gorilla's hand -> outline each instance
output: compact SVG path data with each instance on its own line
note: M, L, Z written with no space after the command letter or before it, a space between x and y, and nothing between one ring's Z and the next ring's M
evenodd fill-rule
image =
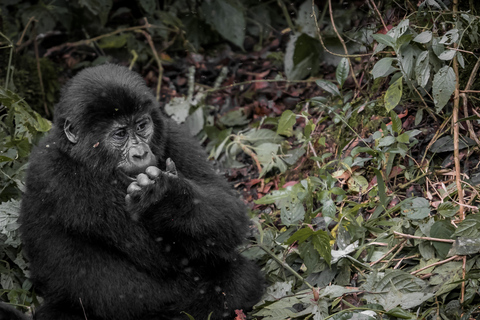
M172 179L177 180L178 176L175 164L169 157L166 161L166 171L162 171L158 167L152 166L148 167L145 172L138 175L135 181L130 184L127 189L127 194L125 198L128 212L132 213L132 217L135 221L139 219L138 213L142 211L138 207L145 209L149 207L163 198L169 187Z

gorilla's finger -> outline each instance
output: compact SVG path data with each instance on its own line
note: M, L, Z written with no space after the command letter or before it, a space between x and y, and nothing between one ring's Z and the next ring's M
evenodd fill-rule
M138 192L142 190L140 186L139 186L137 182L133 182L128 186L127 191L128 194L132 194L136 192Z
M145 171L145 172L151 180L158 178L161 173L161 170L157 167L153 166L149 166Z
M171 159L172 158L168 158L166 161L166 172L172 174L176 176L177 174L177 170L175 164Z
M140 187L145 187L154 183L155 182L151 180L147 174L144 174L142 173L137 176L137 182Z

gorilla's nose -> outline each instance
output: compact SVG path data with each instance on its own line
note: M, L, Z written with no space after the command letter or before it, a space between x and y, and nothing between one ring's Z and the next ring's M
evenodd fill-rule
M136 150L132 152L131 156L132 156L134 160L139 161L144 160L148 155L148 151L142 150Z

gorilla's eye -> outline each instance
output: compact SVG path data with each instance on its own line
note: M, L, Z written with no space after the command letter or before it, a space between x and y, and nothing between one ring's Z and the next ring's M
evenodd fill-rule
M122 141L126 139L127 135L127 131L124 129L120 129L115 132L114 131L113 137L115 140Z
M137 124L137 132L141 132L145 130L147 128L148 124L148 120L144 120Z

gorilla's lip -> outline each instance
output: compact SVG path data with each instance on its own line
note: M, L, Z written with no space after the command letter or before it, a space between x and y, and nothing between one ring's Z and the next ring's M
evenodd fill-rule
M135 181L138 175L139 174L129 174L122 170L120 170L120 174L122 178L126 180L127 182L131 182Z

